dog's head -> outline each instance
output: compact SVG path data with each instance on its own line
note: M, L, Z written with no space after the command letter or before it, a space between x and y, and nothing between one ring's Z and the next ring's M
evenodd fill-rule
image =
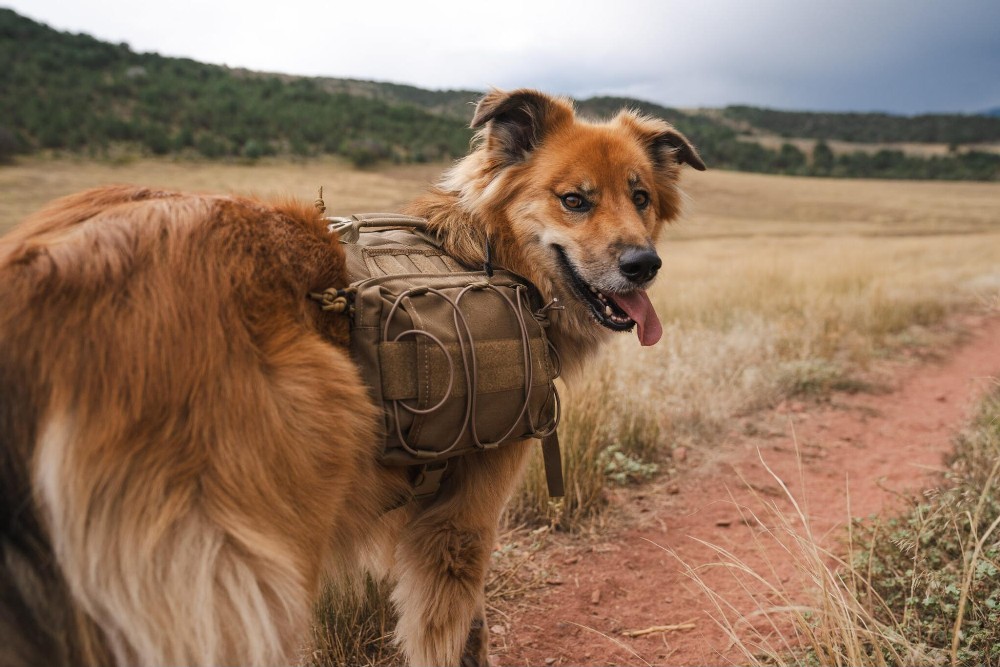
M637 326L642 344L656 343L661 328L645 291L662 264L655 245L664 223L678 217L681 197L677 184L682 163L703 171L706 167L690 142L668 123L625 110L603 124L578 119L570 103L529 89L510 92L492 91L479 102L471 127L479 129L477 149L453 169L442 184L489 229L500 263L532 280L547 298L559 298L566 310L556 316L557 335L584 344L598 341L606 331L628 331Z

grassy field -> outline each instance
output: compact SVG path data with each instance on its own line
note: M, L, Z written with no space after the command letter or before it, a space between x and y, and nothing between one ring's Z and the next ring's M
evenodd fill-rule
M294 197L308 201L315 199L319 185L324 187L324 196L330 214L346 214L363 211L396 210L421 192L442 169L442 165L401 167L375 172L352 170L347 162L332 158L299 162L262 160L255 164L161 160L134 160L118 164L69 159L55 160L37 158L21 160L16 166L0 166L0 234L54 198L100 185L125 183L196 192L217 193L234 193L267 197Z
M877 363L902 349L932 351L961 335L944 326L951 312L1000 307L1000 184L837 180L778 177L714 171L685 174L685 188L690 198L687 217L669 230L660 250L665 264L651 296L664 324L664 339L654 348L640 348L634 336L621 335L584 377L565 390L565 421L562 429L568 496L557 504L548 500L538 460L512 505L508 522L574 529L600 515L607 486L672 473L672 450L708 446L739 417L791 397L819 395L835 390L863 391L877 381ZM278 162L247 165L143 160L122 164L35 160L0 169L0 232L51 198L105 182L127 182L189 190L314 198L317 186L324 185L329 213L398 209L431 182L444 165L403 167L360 173L337 161ZM314 659L323 664L344 653L329 628ZM376 634L386 632L380 620Z
M710 170L704 173L687 172L684 184L689 200L685 219L668 230L668 240L779 237L842 237L956 235L978 232L1000 233L1000 183L878 181L781 177ZM263 159L255 164L139 159L119 163L35 158L21 160L16 166L0 166L0 233L54 198L101 184L128 183L200 192L228 192L266 196L292 196L312 200L319 185L323 184L330 213L398 209L426 188L447 165L440 164L391 167L375 171L355 171L344 161L332 158L295 162Z

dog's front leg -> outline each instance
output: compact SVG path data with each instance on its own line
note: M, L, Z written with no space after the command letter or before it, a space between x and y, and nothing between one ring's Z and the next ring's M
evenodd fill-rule
M460 663L461 667L477 667L489 665L489 631L486 623L485 610L485 605L481 604L473 616L470 629L467 636Z
M528 442L509 444L497 450L467 455L452 462L454 469L435 499L424 502L401 533L396 552L396 587L392 595L400 615L396 635L412 665L488 665L489 638L484 613L484 583L502 509L520 477L529 449Z

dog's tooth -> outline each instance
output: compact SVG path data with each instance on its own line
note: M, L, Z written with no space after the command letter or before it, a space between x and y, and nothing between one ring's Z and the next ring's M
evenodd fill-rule
M612 315L612 310L610 306L608 305L609 306L605 306L605 308L604 312L606 316L611 317Z
M595 294L599 294L599 293L595 287L591 286L588 285L589 288L591 292Z

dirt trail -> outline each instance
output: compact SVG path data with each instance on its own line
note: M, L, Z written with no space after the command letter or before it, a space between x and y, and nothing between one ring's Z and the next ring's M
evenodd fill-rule
M672 549L684 562L695 565L717 560L697 538L727 549L750 562L757 562L751 533L732 502L760 506L746 483L756 490L756 495L786 507L777 484L760 463L760 455L806 507L816 535L830 546L849 515L847 485L850 489L850 516L875 514L898 502L901 495L935 485L955 434L962 428L991 379L1000 375L1000 318L967 318L968 340L942 360L915 363L896 370L893 391L884 394L838 395L827 405L789 404L753 419L754 435L732 434L708 455L692 453L689 468L677 482L665 482L622 494L623 527L599 541L557 540L543 554L559 578L502 622L502 636L495 638L495 660L502 665L595 665L652 663L678 665L728 664L738 656L727 650L728 640L708 615L710 601L683 575L680 563L656 545ZM733 579L721 572L706 576L712 587L734 601L746 600ZM690 630L626 638L621 632L670 624L694 624ZM790 587L796 586L792 568L776 545L767 559L788 571L776 573Z

